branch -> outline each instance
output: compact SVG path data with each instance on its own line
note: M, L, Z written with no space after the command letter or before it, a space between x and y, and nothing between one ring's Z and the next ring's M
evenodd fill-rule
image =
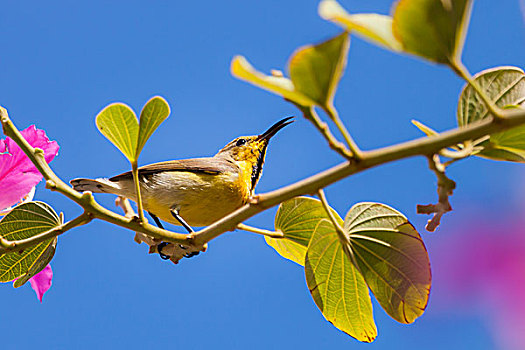
M417 205L417 214L434 214L431 220L429 220L425 228L430 232L434 232L440 224L441 219L444 214L452 210L449 200L449 196L451 196L456 186L455 182L446 176L445 171L446 167L440 162L439 156L437 154L428 157L429 168L435 173L437 180L438 203L425 205Z
M428 156L438 152L442 149L468 140L477 139L486 135L516 127L525 123L525 110L521 109L504 110L503 118L497 122L490 117L463 127L451 130L432 137L425 137L391 146L370 151L365 151L361 160L357 162L351 160L341 164L285 187L258 196L257 200L244 206L194 234L193 243L198 244L208 242L223 233L234 229L238 224L259 213L294 197L314 193L319 189L325 187L346 177L373 167L402 159L419 155Z
M5 253L22 250L24 249L60 235L73 228L89 223L93 218L90 213L85 212L73 220L55 227L49 230L36 235L29 238L24 239L15 241L10 241L0 237L0 256Z
M145 222L139 222L136 217L128 218L117 214L105 208L96 202L91 192L79 193L62 181L51 169L45 160L43 151L32 147L24 138L9 118L7 112L4 108L0 107L0 120L3 129L3 133L14 141L28 157L43 176L46 181L46 188L59 192L78 204L94 218L100 219L131 230L144 233L160 239L175 243L187 245L191 245L189 238L185 235L161 229Z

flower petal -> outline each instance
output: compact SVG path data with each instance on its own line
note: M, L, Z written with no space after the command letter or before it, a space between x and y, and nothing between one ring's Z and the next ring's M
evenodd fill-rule
M38 299L42 302L43 295L48 291L52 284L53 273L50 265L48 264L45 268L29 280L32 288L36 292Z
M0 198L0 210L4 209L18 202L42 179L42 175L37 170L29 159L12 139L7 138L4 140L0 140L0 192L2 195ZM31 146L42 149L45 155L45 159L48 163L55 157L58 152L59 147L56 141L49 141L44 131L38 129L33 125L20 132Z

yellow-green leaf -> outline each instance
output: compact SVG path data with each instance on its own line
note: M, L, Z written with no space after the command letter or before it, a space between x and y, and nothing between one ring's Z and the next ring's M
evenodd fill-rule
M427 305L431 283L431 274L429 258L424 244L420 236L404 215L392 208L383 204L375 203L360 203L353 206L348 213L344 222L344 229L349 241L347 252L350 256L352 261L363 275L366 282L380 304L389 315L401 323L412 323L418 317L422 315Z
M308 287L316 304L322 312L324 317L337 328L360 341L367 342L373 341L378 333L373 318L372 304L367 286L361 274L354 266L347 255L343 252L343 248L332 223L327 219L321 219L315 227L313 236L308 247L305 263L305 273ZM337 215L337 220L342 224L341 218Z
M448 64L460 59L469 20L472 2L471 0L399 0L394 10L393 17L393 34L401 42L404 51L414 54L438 63Z
M402 51L402 44L393 36L392 26L393 18L389 16L372 13L354 14L349 14L336 0L322 0L319 5L318 11L321 18L328 20L355 34L360 36L364 39L396 52Z
M47 231L62 224L61 220L54 210L48 204L41 202L26 202L16 207L3 218L0 222L0 236L7 240L11 241L25 239ZM11 252L0 256L0 282L8 282L20 277L29 272L34 272L39 266L32 267L39 259L46 260L47 256L41 257L44 253L48 254L47 249L53 243L54 239L49 239L34 246L27 248L21 252Z
M140 115L138 138L138 142L136 148L136 157L138 158L146 142L158 127L170 114L170 108L165 99L159 96L155 96L149 100L143 108Z
M525 75L522 69L515 67L498 67L486 70L479 73L474 77L475 81L491 101L501 108L507 108L510 106L517 108L525 105ZM479 144L484 148L481 152L477 154L478 156L496 160L501 160L521 162L525 162L525 126L521 126L502 132L490 135L490 139ZM472 86L468 85L463 89L459 99L457 115L458 125L461 127L482 119L489 117L489 113L482 99Z
M309 197L296 197L292 199L284 202L279 207L275 219L275 227L276 231L282 232L285 238L276 239L265 236L266 242L285 258L294 261L303 267L307 248L316 226L323 219L328 219L326 212L320 201ZM335 210L333 214L337 215Z
M136 161L138 157L137 150L137 146L139 130L139 124L136 115L130 107L122 103L114 103L104 108L96 117L96 124L100 132L118 148L127 158L131 162Z
M350 42L348 33L345 32L319 44L305 46L297 50L290 59L288 65L290 78L296 90L305 95L312 100L318 105L327 109L333 108L333 100L336 88L345 68L347 60L347 56Z
M36 260L28 271L28 272L23 275L19 278L15 280L13 284L14 288L17 288L25 284L30 279L44 269L51 261L54 256L56 249L57 242L58 238L56 236L50 245L45 250Z
M291 80L282 76L270 75L266 75L258 71L242 56L235 56L232 61L231 66L231 71L232 75L239 79L243 80L280 96L299 105L307 107L315 105L315 102L305 95L297 91L296 90Z

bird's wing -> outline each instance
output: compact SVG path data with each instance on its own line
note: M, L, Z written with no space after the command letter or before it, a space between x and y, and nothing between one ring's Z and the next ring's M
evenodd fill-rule
M139 168L139 176L146 176L155 174L160 172L171 171L183 171L196 173L215 174L219 174L229 172L235 172L239 169L234 163L226 159L218 157L210 157L208 158L201 158L177 160L168 161L150 164ZM132 178L132 174L130 171L119 175L117 175L109 179L111 181L118 181Z

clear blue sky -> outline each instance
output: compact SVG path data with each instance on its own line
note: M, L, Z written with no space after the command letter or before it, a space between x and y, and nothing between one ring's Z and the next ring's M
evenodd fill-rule
M4 1L0 6L0 104L6 107L19 129L35 123L62 146L52 168L63 178L111 176L128 170L124 157L95 129L94 116L110 102L122 101L139 110L151 96L161 94L172 106L172 114L154 135L141 154L141 164L171 159L211 155L237 135L257 134L282 117L297 114L297 110L279 98L235 79L229 73L230 59L236 54L244 54L258 69L284 68L287 58L297 47L330 37L340 30L317 16L317 1L93 1L78 3L59 1ZM325 321L310 297L301 268L277 255L259 236L243 232L229 233L211 242L207 253L175 265L147 253L147 246L134 243L132 233L99 221L61 236L53 263L54 283L41 305L28 285L16 291L8 284L0 286L2 349L57 348L62 349L127 348L232 348L237 349L301 348L403 349L421 347L428 349L492 349L495 345L479 312L446 310L433 300L440 287L434 284L427 312L411 326L402 326L391 319L374 303L374 309L379 335L372 345L360 344ZM357 142L366 150L422 136L409 122L415 117L438 130L454 128L457 97L463 84L451 71L409 57L396 55L354 38L351 44L348 67L336 97L336 105ZM426 168L425 159L409 159L362 173L327 189L328 200L343 214L358 201L380 201L403 211L422 233L432 256L440 238L459 231L465 213L475 213L495 222L506 210L516 212L516 188L523 188L524 169L518 165L474 159L457 164L449 173L459 184L451 203L456 211L445 216L443 224L434 235L422 231L427 217L416 215L414 206L436 200L435 178ZM499 65L520 65L525 62L524 29L518 0L500 1L476 1L463 57L471 72ZM341 162L309 123L300 117L272 141L258 192L276 189ZM81 210L58 194L46 192L40 183L36 196L71 218ZM342 0L341 4L352 12L374 11L388 14L391 1L380 0L358 1ZM248 221L252 225L273 229L274 208ZM112 196L99 196L101 203L113 207Z

